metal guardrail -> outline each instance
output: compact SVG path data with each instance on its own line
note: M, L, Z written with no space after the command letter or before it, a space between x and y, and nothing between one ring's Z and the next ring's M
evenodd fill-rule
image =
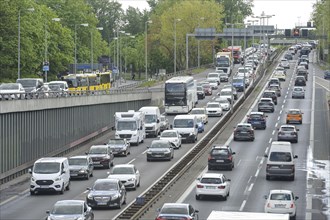
M147 210L151 208L155 201L157 201L159 197L179 179L192 165L208 148L211 143L209 143L212 138L219 132L230 119L245 101L246 100L242 97L234 104L233 109L233 113L229 112L218 122L208 134L204 136L200 142L181 159L166 173L155 183L140 196L144 199L144 204L139 203L137 200L129 205L120 213L114 218L118 220L125 219L131 219L133 220L140 219ZM258 69L258 77L254 81L252 85L247 89L246 94L246 98L250 95L256 86L264 76L268 66L269 66L273 63L268 63L264 68ZM272 61L277 58L281 51L274 51L276 52L274 56L271 56Z

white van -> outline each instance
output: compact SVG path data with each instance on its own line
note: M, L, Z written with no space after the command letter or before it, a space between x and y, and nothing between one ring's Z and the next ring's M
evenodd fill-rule
M269 155L264 155L267 159L266 170L266 178L268 181L272 177L287 177L291 180L293 181L295 177L295 166L294 159L298 158L298 156L297 155L293 155L292 147L290 142L280 141L273 141L270 148Z
M70 175L68 159L65 157L50 157L46 158L42 158L37 160L34 164L33 169L29 169L29 173L31 173L30 186L30 194L33 195L37 192L45 192L43 191L57 192L63 194L64 190L69 190L70 186Z
M173 121L173 125L171 125L171 128L178 131L182 138L182 141L195 143L197 141L198 135L198 128L197 119L196 115L176 115Z
M161 126L160 122L160 118L161 116L159 107L155 106L146 106L141 108L140 107L139 111L144 113L145 115L145 129L146 135L157 137L160 133L161 128L159 127Z

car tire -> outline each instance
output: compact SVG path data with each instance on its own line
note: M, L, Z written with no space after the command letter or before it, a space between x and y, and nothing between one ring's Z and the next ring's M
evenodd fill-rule
M30 194L31 196L35 195L35 192L30 190Z
M88 173L85 178L87 180L89 180L90 176L90 174Z
M235 141L237 141L237 138L235 137L232 139Z
M270 180L270 176L268 175L266 175L266 180Z
M286 120L286 124L289 124L289 120Z
M138 184L137 182L137 187L140 187L140 178Z
M231 171L232 171L233 167L233 166L234 165L230 166L228 170Z
M111 162L109 160L108 166L106 168L110 169L111 167Z
M128 202L126 202L127 198L126 199L127 195L125 192L125 195L124 200L122 204L124 205Z
M93 170L90 175L90 177L93 177Z
M227 199L227 195L225 196L223 196L223 200L226 201Z
M290 181L294 181L295 177L295 175L293 175L290 179Z
M65 191L64 185L63 183L61 190L60 192L59 190L59 194L64 194L64 189Z
M195 195L196 200L201 200L201 196L199 195Z
M91 220L94 220L94 213L92 213L91 216Z
M70 186L71 182L69 181L67 186L66 186L65 190L68 191L70 190Z

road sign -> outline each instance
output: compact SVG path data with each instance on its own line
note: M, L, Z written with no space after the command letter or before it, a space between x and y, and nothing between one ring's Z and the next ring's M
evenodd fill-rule
M44 65L43 67L43 71L49 71L49 65Z

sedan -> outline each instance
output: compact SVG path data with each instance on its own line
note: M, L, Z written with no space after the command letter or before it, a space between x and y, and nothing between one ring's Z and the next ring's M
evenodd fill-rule
M208 117L207 112L205 108L193 108L190 113L191 115L195 115L199 116L198 115L202 116L202 117L204 124L208 123Z
M125 187L127 189L131 189L136 190L136 188L140 186L140 173L138 169L132 164L117 164L119 165L115 165L110 172L107 173L109 174L108 179L119 179Z
M156 219L157 220L176 219L198 220L198 215L199 211L195 209L194 208L192 205L183 203L165 203L161 208L157 210L158 212Z
M299 129L298 129L293 125L282 125L278 130L277 140L280 141L288 141L296 143L298 143L298 133Z
M285 81L286 79L286 74L285 76L284 72L280 71L276 71L273 75L273 78L277 78L281 81Z
M300 198L296 196L295 197L292 191L288 190L271 190L268 196L267 195L265 196L266 202L264 208L265 213L289 214L291 218L295 219L296 217L296 200Z
M125 187L121 182L120 180L116 179L99 179L97 180L96 180L92 188L88 188L86 189L90 191L89 192L86 198L87 204L93 208L101 207L116 208L121 209L122 205L126 204L126 191Z
M230 103L226 97L223 97L219 96L221 97L217 97L214 101L219 103L223 110L224 111L229 111L230 109Z
M89 178L93 176L94 165L93 164L92 158L88 155L83 155L85 156L73 156L68 159L69 165L70 174L70 178L84 178L88 180Z
M196 199L199 200L203 197L206 196L215 196L223 198L223 200L226 200L230 193L230 179L227 179L224 174L216 173L205 173L199 178L197 178L196 187Z
M124 156L128 156L126 155L130 154L130 143L125 139L110 139L107 144L107 145L111 150L115 157L116 156L122 155Z
M182 138L178 131L176 130L166 130L162 132L160 136L160 140L166 140L172 143L173 144L175 149L179 149L181 146L182 142Z
M167 140L153 140L150 146L146 148L148 148L148 149L146 153L147 159L147 161L156 160L169 160L169 161L174 158L174 152L173 148L175 145L169 141Z
M64 220L71 219L88 220L92 220L94 219L94 215L93 211L90 206L87 205L85 201L81 200L60 200L55 203L52 209L53 210L47 210L46 212L48 215L46 219L47 220Z
M19 83L4 83L0 85L0 99L24 99L25 97L25 90L21 84Z
M216 102L208 102L206 106L207 115L210 116L217 116L221 117L223 115L223 111L221 106L220 103Z
M295 86L293 89L292 94L292 98L300 98L304 99L305 97L305 89L302 87Z

